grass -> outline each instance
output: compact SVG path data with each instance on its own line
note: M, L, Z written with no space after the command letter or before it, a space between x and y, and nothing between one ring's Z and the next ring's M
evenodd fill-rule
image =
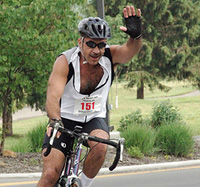
M23 135L32 129L40 123L46 122L47 121L47 117L45 116L38 116L40 117L35 117L27 119L20 120L16 121L13 122L13 128L14 134L21 135Z
M167 98L157 99L157 97L162 97L178 95L184 94L196 90L190 85L185 84L187 83L181 83L173 82L168 84L174 87L167 93L156 90L155 89L153 93L148 90L145 90L144 95L144 100L140 100L136 99L136 89L128 90L124 89L124 83L118 84L118 91L117 89L118 97L118 109L116 109L115 99L116 95L116 85L117 84L113 83L110 93L109 98L109 102L112 104L113 108L110 114L110 125L115 127L115 131L119 126L119 122L122 117L138 109L140 109L144 117L149 117L152 111L152 109L155 104L164 100ZM193 135L200 135L200 106L199 108L200 102L200 96L190 96L192 97L177 98L173 98L169 99L172 104L178 108L181 115L187 126L191 128Z
M158 97L162 97L178 95L184 94L196 90L192 86L184 82L179 83L175 82L165 83L167 85L173 87L170 91L166 93L160 91L156 89L152 92L146 89L144 94L145 100L136 100L136 89L128 90L124 88L124 82L118 84L118 90L117 88L118 98L118 103L119 107L117 110L115 104L116 90L116 86L115 81L111 88L109 98L109 102L113 105L113 109L110 113L110 126L114 125L116 131L119 126L119 122L122 117L138 109L140 109L144 117L148 117L151 114L153 106L157 103L162 101L164 99L155 99ZM191 130L193 135L200 135L200 96L190 96L192 97L176 98L170 99L171 103L178 108L181 115L186 124ZM40 123L47 124L47 117L43 116L37 117L16 121L14 121L13 126L14 137L7 137L5 144L5 149L9 149L10 146L17 138L22 137L29 131L33 128Z
M5 149L10 149L13 144L14 141L15 143L17 139L17 143L21 144L24 143L26 144L26 142L22 142L26 140L24 140L24 136L26 136L26 134L40 124L48 125L47 124L47 117L45 116L39 116L41 117L37 117L26 119L15 121L13 123L13 132L14 136L10 137L7 137L5 143Z

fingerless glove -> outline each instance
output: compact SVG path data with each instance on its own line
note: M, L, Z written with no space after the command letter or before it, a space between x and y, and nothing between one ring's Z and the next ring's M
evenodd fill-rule
M127 18L125 18L125 24L127 29L128 30L124 32L127 33L132 38L135 40L139 39L142 35L142 21L141 17L135 16L130 16Z

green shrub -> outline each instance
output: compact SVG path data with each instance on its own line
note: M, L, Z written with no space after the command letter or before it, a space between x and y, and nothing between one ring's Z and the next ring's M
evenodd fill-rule
M31 148L30 152L40 152L41 150L44 138L44 136L46 129L46 125L42 124L39 125L35 127L35 128L28 132L27 137L28 135L28 139L30 143L30 150Z
M181 123L177 123L173 122L175 123L164 124L159 128L156 141L156 145L160 148L161 152L165 154L183 157L188 156L193 150L194 145L194 141L191 133L188 128L184 125L179 124Z
M125 130L121 132L121 136L125 138L125 148L127 149L131 147L138 147L143 154L147 155L151 155L154 153L155 149L154 147L156 135L154 130L149 126L136 124L137 125L129 125Z
M15 140L10 148L12 151L20 153L25 153L30 152L31 148L30 143L27 137L22 137L20 138Z
M171 123L181 121L181 117L179 113L178 114L178 109L171 104L169 100L162 102L158 104L153 107L153 111L151 117L151 125L154 127L158 127L165 123Z
M120 122L119 126L120 126L119 130L122 131L125 129L127 129L128 126L134 124L142 124L144 120L143 120L141 111L139 108L137 111L133 112L132 113L127 115L120 120Z
M28 152L40 152L42 147L44 136L45 131L46 129L46 125L44 124L40 124L34 128L25 135L25 136L18 139L14 142L10 149L15 152L27 153Z
M139 159L144 157L144 155L138 147L130 146L132 147L127 148L127 150L128 154L132 157L137 158Z

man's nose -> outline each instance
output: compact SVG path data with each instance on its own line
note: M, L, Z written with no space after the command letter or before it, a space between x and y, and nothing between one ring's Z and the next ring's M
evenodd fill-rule
M100 51L100 50L97 45L93 50L94 53L99 53Z

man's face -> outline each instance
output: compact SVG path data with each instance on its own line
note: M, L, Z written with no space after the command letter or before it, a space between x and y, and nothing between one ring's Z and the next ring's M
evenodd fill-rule
M81 48L82 52L85 57L86 61L91 65L96 65L104 53L106 44L106 39L95 39L84 37L85 38L80 38L78 39L79 47Z

